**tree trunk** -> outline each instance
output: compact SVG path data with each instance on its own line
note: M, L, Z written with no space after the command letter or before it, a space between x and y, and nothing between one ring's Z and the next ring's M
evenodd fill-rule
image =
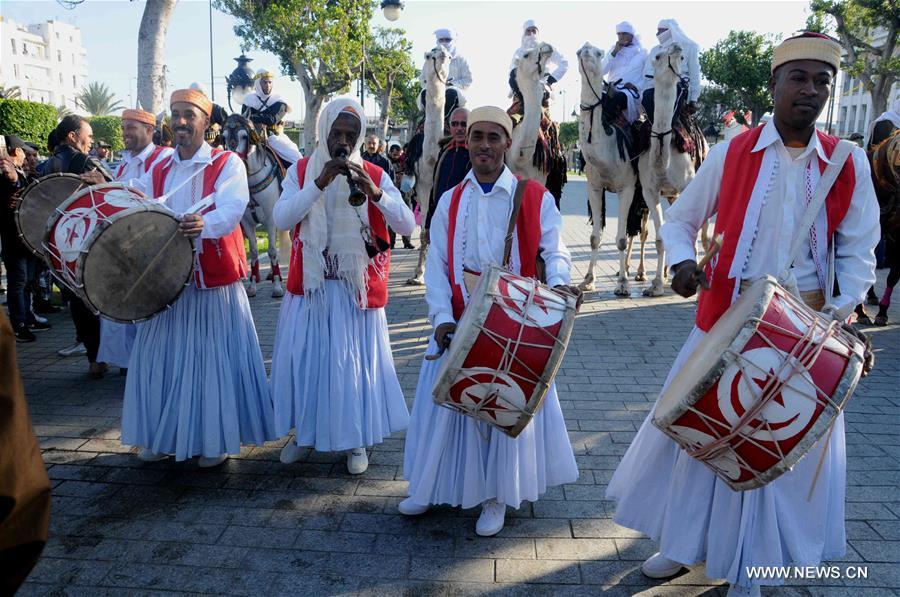
M139 29L138 46L137 99L141 108L154 114L164 111L166 90L165 71L165 42L168 25L177 0L147 0Z
M389 114L391 105L393 86L393 82L389 82L386 88L379 95L381 114L381 138L386 139L388 135L389 123Z
M305 95L305 100L306 110L303 123L302 145L306 156L310 156L315 148L316 140L316 127L318 118L326 98L323 96L311 93Z

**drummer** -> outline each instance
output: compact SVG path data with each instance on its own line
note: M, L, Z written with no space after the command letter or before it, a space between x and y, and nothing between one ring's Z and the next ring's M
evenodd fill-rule
M550 487L576 481L578 472L556 391L552 383L540 411L515 440L487 424L434 404L431 393L444 356L441 360L423 361L405 445L404 477L409 481L408 497L399 504L400 513L411 516L425 513L430 505L445 504L467 508L483 506L475 528L478 535L491 537L503 529L507 505L517 509L524 500L534 502ZM512 123L505 111L496 107L481 107L469 113L467 143L472 169L460 183L442 195L431 223L431 246L427 258L425 276L429 318L435 330L427 351L431 355L448 346L469 296L462 284L464 270L479 272L502 261L506 232L517 180L503 160L511 143ZM551 194L537 182L530 181L525 189L512 258L514 272L536 277L536 251L543 257L548 285L579 295L577 288L569 286L571 258L561 236L562 219ZM535 248L535 252L518 250L525 247ZM449 263L456 264L451 273Z
M155 130L155 115L140 109L125 109L122 114L122 128L125 150L122 163L115 173L116 180L128 185L143 189L140 180L150 169L153 164L171 155L173 149L152 144L152 137ZM124 324L101 318L98 360L120 368L120 374L126 374L136 329L133 324Z
M247 297L241 279L246 276L246 261L239 223L249 200L246 170L238 155L213 149L203 140L213 104L199 90L183 89L174 91L171 98L172 127L175 134L176 149L170 157L155 162L148 175L152 196L163 199L168 207L182 215L179 233L196 241L197 256L192 281L170 309L138 325L125 390L122 426L122 443L141 447L138 457L148 462L172 455L179 461L199 455L198 466L210 467L222 464L229 454L238 454L242 444L259 445L274 438L273 409L266 382L266 373ZM199 210L198 201L211 200L210 206Z
M661 232L672 266L674 291L687 298L703 287L696 323L665 381L667 386L681 369L691 366L690 355L746 284L767 275L778 276L813 308L846 318L875 279L873 250L879 236L878 207L864 150L854 148L810 231L797 228L822 171L839 140L814 128L829 95L840 63L841 47L829 37L807 32L782 42L774 51L769 87L774 99L774 116L768 123L714 147L694 179L668 213ZM652 414L645 420L611 480L606 496L619 501L614 521L659 540L660 551L642 564L642 572L653 579L676 575L684 566L705 562L707 577L727 579L731 584L729 595L760 595L760 584L783 584L777 579L748 577L749 566L817 565L822 560L839 558L845 554L844 507L846 466L843 415L838 416L830 441L818 444L791 470L764 487L737 493L650 423ZM717 213L716 232L724 234L724 245L711 269L697 275L694 244L700 226ZM825 296L828 249L833 249L836 296ZM799 259L787 264L789 246L797 235L804 239ZM823 449L828 450L811 499L807 499Z

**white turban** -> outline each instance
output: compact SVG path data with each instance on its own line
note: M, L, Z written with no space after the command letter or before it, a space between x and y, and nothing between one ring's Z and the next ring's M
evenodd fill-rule
M538 28L535 21L532 19L527 19L523 24L523 32L529 28L534 27L534 28Z
M434 31L434 36L435 34L436 39L445 38L449 38L454 40L458 37L454 30L447 28L439 28Z
M616 33L626 33L634 35L635 33L635 28L630 22L626 21L622 21L616 25Z

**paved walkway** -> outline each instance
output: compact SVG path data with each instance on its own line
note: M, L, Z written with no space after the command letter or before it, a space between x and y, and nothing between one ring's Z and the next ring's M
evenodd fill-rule
M670 293L658 299L641 299L637 283L630 301L611 294L618 261L610 243L616 219L611 216L599 268L598 291L588 294L556 383L581 472L577 483L552 489L537 503L509 513L506 528L494 539L474 535L475 510L437 508L414 521L396 513L407 486L402 479L403 437L393 437L372 451L368 473L355 478L346 473L345 456L308 452L300 462L286 467L277 461L283 440L258 448L248 448L216 470L199 470L194 462L141 463L118 439L124 378L112 375L101 381L86 380L84 359L58 358L55 353L74 337L67 314L52 316L53 330L41 334L38 342L18 347L29 403L54 488L50 542L22 594L104 594L186 592L225 594L449 594L724 595L721 585L704 577L702 565L665 584L651 584L639 573L639 563L655 551L654 542L612 523L613 504L603 499L610 476L656 396L669 367L692 324L693 304ZM870 329L878 352L878 369L862 382L848 410L847 560L837 565L867 565L868 579L804 580L770 594L813 595L898 595L900 590L900 326ZM407 400L411 402L429 329L422 289L403 286L415 263L411 251L396 251L388 316L396 363ZM576 281L583 276L589 255L584 182L570 182L564 198L565 236L575 260ZM262 290L252 303L264 356L270 358L279 303ZM890 318L900 322L900 308L893 308Z

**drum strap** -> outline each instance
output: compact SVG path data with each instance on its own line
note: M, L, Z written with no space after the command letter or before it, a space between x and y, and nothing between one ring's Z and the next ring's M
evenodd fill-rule
M503 254L502 267L509 271L510 267L512 246L516 226L521 209L525 191L530 179L522 178L517 183L513 196L513 203L507 230ZM542 282L546 282L546 277L543 259L539 253L536 257L536 270L537 278Z

